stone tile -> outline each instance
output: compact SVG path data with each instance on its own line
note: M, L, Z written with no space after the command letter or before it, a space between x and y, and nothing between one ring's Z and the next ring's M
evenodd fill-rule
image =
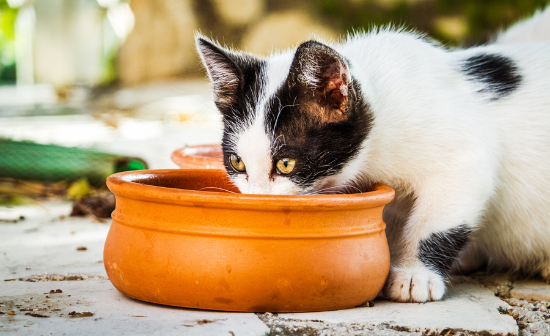
M26 218L13 224L0 223L0 266L0 280L23 277L38 274L57 274L80 273L107 277L103 264L103 247L110 225L110 220L99 221L89 217L67 217L71 209L71 202L45 202L40 206L30 207L0 208L0 217L5 216L22 216ZM86 251L78 251L77 247L86 247Z
M520 299L529 300L533 300L550 301L550 284L548 284L542 280L524 280L522 281L514 281L512 286L514 287L509 291L510 297Z
M217 312L167 307L141 302L122 296L107 280L25 282L21 281L3 281L4 279L31 278L41 280L58 279L51 274L82 274L89 278L107 277L102 262L103 245L109 229L110 221L100 223L91 218L70 218L65 216L70 212L70 203L43 203L40 207L0 209L0 218L16 220L22 215L26 218L15 223L0 222L0 303L0 312L15 311L15 315L0 314L0 333L24 335L47 334L63 334L96 335L100 334L133 335L142 334L229 335L262 335L270 330L255 314ZM331 312L274 315L272 323L268 323L272 334L277 334L277 330L301 331L315 335L395 335L437 333L451 329L477 333L486 331L490 334L515 335L519 331L512 316L499 314L499 306L505 312L509 305L495 297L493 293L476 282L467 282L453 286L444 301L421 304L405 304L378 300L375 307L353 309ZM94 313L91 317L74 318L67 314L73 311ZM61 289L63 293L48 295L51 289ZM514 286L518 293L524 284L516 282ZM535 288L550 288L543 283L538 283ZM87 251L76 251L79 246L87 246ZM43 319L37 315L51 316ZM503 282L497 279L496 284Z
M505 301L510 304L511 308L506 312L510 315L514 317L521 331L521 334L526 336L531 335L535 336L542 335L550 335L550 319L548 319L550 311L550 307L549 303L542 301L530 301L514 298L506 298Z
M104 334L127 335L180 335L262 335L270 329L253 314L216 312L184 309L150 304L128 298L119 293L108 280L60 281L42 281L63 277L54 275L85 274L84 278L96 278L106 277L102 260L104 243L110 226L110 220L101 223L92 218L74 218L66 217L70 210L70 203L45 202L39 207L3 209L0 216L8 218L24 216L24 220L13 223L0 223L0 308L1 312L15 311L15 315L0 314L0 333L23 335L55 334L98 335ZM68 314L73 311L94 313L91 317L74 318ZM32 278L42 282L8 281L4 279ZM63 293L49 294L51 290L61 289ZM86 246L86 251L77 251L80 246Z
M0 314L0 334L35 335L45 334L62 335L203 335L221 336L226 335L249 336L263 335L270 330L255 314L234 313L194 310L150 304L128 298L119 293L108 280L85 280L87 281L39 282L32 283L18 281L3 283L0 287L0 311L5 312L13 310L16 315ZM92 313L94 316L82 317L70 317L73 311L77 313ZM50 290L60 289L63 293L49 294Z
M482 272L475 274L471 275L472 278L478 281L485 287L491 290L497 296L502 297L509 297L509 292L512 287L512 284L514 276L510 274L500 273L491 273Z
M518 328L512 316L500 314L498 309L505 311L510 306L497 297L489 290L476 283L463 283L453 286L443 301L419 304L415 303L395 303L387 301L376 301L374 307L352 309L328 312L287 314L279 314L279 318L305 321L310 320L316 320L328 323L352 323L377 325L385 323L399 330L405 330L433 334L438 334L447 329L453 329L471 332L486 332L490 334L513 335L518 335Z

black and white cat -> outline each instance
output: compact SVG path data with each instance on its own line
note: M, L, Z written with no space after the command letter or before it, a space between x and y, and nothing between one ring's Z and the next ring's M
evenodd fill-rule
M492 44L464 50L448 50L414 33L387 28L349 36L345 42L330 45L317 41L306 41L295 49L262 58L226 49L202 36L197 36L196 44L213 84L215 103L223 116L224 132L222 143L227 171L242 192L253 194L310 194L342 191L364 183L381 182L395 188L397 197L384 212L393 265L384 292L394 300L418 302L441 299L445 293L446 279L453 264L464 271L486 264L492 267L539 273L550 279L550 8L502 33Z

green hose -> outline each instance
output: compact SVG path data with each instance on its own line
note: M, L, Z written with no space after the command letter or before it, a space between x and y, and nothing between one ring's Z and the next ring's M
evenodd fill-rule
M51 145L44 145L31 142L0 139L0 177L8 177L26 180L56 182L61 181L73 181L85 177L92 185L97 186L105 184L106 178L111 174L123 171L147 169L147 164L142 159L111 154L89 149L74 148Z

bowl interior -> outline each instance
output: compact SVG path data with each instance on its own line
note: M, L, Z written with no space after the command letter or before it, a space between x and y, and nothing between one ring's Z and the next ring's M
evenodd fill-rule
M124 181L147 185L175 189L182 189L186 190L218 192L240 193L239 189L232 183L226 173L222 171L210 170L188 170L184 173L176 174L159 174L152 172L144 174L132 174L124 176Z
M214 169L173 169L171 170L147 170L136 172L125 172L112 175L107 180L107 186L117 197L121 196L136 199L176 204L186 204L190 202L195 205L199 204L210 207L225 208L257 209L283 211L291 210L308 211L319 211L330 210L341 211L353 209L378 207L388 203L393 199L394 192L390 187L376 183L369 192L350 194L291 195L242 194L230 180L225 171Z
M127 175L122 179L127 182L131 182L141 184L166 188L199 191L213 192L240 193L239 189L232 183L228 176L224 171L214 170L206 170L188 170L183 173L175 174L166 174L166 172L156 173L153 171L143 174L133 174ZM360 191L363 193L373 191L372 187ZM358 194L354 190L350 190L345 194ZM336 193L331 196L336 196ZM329 195L328 192L325 196Z

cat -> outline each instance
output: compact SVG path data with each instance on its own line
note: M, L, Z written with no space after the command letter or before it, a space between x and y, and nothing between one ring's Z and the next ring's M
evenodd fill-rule
M503 32L491 44L465 49L449 50L419 34L402 29L384 28L350 35L341 43L330 44L317 40L306 41L296 48L262 58L225 48L200 34L196 35L196 46L213 85L214 101L223 118L224 129L222 145L227 173L243 194L316 194L350 192L362 185L380 182L395 188L396 198L383 210L392 263L384 293L393 300L403 302L424 302L443 299L451 268L466 272L484 265L491 268L538 273L550 280L550 7Z

